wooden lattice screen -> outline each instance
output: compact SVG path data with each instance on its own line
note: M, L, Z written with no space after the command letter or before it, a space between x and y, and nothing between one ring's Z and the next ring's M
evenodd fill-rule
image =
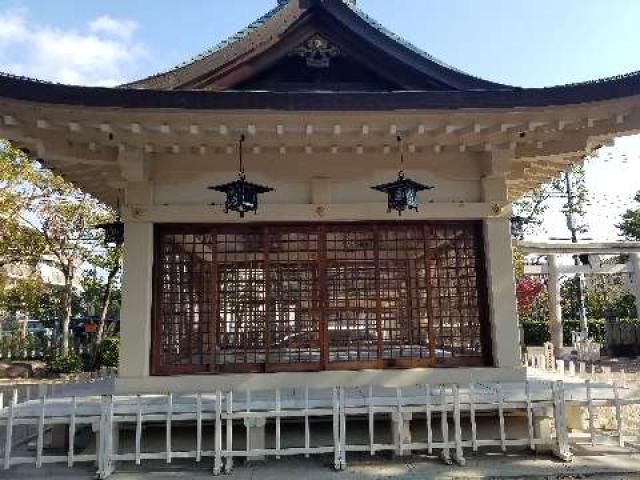
M485 365L491 362L480 223L391 222L387 223L273 225L169 225L157 226L154 299L153 374L252 372L440 366Z

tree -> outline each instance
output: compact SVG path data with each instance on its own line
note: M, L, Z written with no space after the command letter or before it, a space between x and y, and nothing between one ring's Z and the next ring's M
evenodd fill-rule
M536 299L545 289L545 285L541 280L530 277L523 277L516 283L516 292L518 312L523 312L529 309Z
M638 192L634 198L634 201L639 205L635 208L628 209L622 216L622 221L617 226L622 236L623 236L628 240L640 241L640 192Z
M109 316L114 316L119 309L120 303L119 291L116 287L119 281L119 277L122 261L121 263L122 252L121 247L115 246L107 249L98 254L93 256L91 263L95 268L85 272L83 276L83 287L86 303L96 306L100 309L98 331L96 337L94 355L95 357L99 353L101 345L106 333L106 322ZM98 269L107 274L106 277L98 274Z
M14 318L21 314L26 315L29 319L40 320L48 327L55 327L51 320L61 318L63 313L63 305L61 301L63 294L63 287L44 283L36 274L25 278L12 281L11 284L0 290L0 309L10 316ZM74 290L72 301L72 314L80 313L81 304L78 293Z
M573 168L569 174L569 186L565 175L561 175L548 184L543 185L518 201L514 203L514 217L519 223L521 227L516 236L522 238L528 234L534 233L542 225L545 213L551 208L551 200L556 199L567 199L566 203L561 207L563 212L567 217L567 224L570 229L570 217L578 230L584 232L585 226L580 224L579 219L584 216L588 197L588 192L585 179L585 170L581 164Z
M0 233L0 255L4 262L21 262L36 263L45 257L63 274L64 282L61 293L62 313L60 328L62 335L62 353L67 354L69 345L69 329L73 306L74 288L84 265L94 257L94 252L102 237L95 225L109 221L114 217L114 213L91 196L82 192L32 159L26 154L13 148L8 143L1 143L0 148L0 215L2 226Z

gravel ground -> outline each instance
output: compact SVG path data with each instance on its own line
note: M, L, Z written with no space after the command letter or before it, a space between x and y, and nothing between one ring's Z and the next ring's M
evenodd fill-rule
M628 387L636 391L640 391L640 361L640 357L630 358L611 358L603 357L600 363L600 367L605 366L610 367L612 372L618 372L623 369L627 373L632 374L627 377L629 382ZM627 406L623 410L623 433L626 435L637 435L640 430L640 405ZM607 430L613 432L617 431L617 424L615 410L614 408L597 408L595 414L594 423L597 429Z
M631 358L615 357L613 358L603 357L601 361L601 366L607 366L611 367L612 371L619 371L623 369L628 373L640 373L640 357Z
M467 465L463 467L445 465L436 458L416 455L400 459L387 456L373 458L363 455L358 457L354 455L346 471L336 472L331 468L332 456L322 456L306 459L297 457L245 465L238 463L232 474L218 477L226 480L428 480L532 479L566 480L573 479L619 479L640 480L640 457L612 450L605 454L578 454L572 463L563 463L549 456L512 453L507 456L497 452L467 457ZM130 464L122 465L110 479L114 480L196 480L213 478L209 466L194 468L192 462L177 461L169 466L160 462L151 462L137 468ZM70 470L60 466L50 466L40 470L25 466L6 472L0 471L0 478L15 480L61 480L65 479L84 480L95 478L95 470L89 467Z

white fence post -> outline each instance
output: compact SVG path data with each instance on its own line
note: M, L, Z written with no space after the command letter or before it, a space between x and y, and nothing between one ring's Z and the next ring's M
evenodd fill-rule
M14 409L16 405L17 397L17 389L14 389L13 393L10 397L9 402L5 435L4 462L4 469L7 470L11 467L11 457L13 438L13 429L14 413Z
M462 441L461 415L460 410L460 399L459 386L456 384L453 385L454 407L454 427L455 449L455 460L460 466L464 466L466 463L463 452Z
M342 465L341 459L340 416L340 406L338 398L338 388L334 387L332 393L333 417L333 433L334 455L334 466L335 470L340 470Z
M440 388L441 417L441 425L442 441L444 445L442 451L442 457L443 461L447 464L451 464L450 450L449 443L449 435L447 405L447 398L446 385L441 385Z
M214 466L213 475L219 475L222 471L222 421L221 417L222 413L222 393L219 389L214 396L216 396L215 417L215 431L214 447L215 451Z
M554 381L552 390L553 394L554 416L556 435L556 442L555 455L565 461L569 461L572 457L570 449L568 435L565 418L565 408L564 385L562 381Z
M226 422L226 439L227 449L225 463L225 470L227 473L231 473L233 466L233 417L232 419L233 411L233 393L230 389L227 394L226 399L226 411L227 415Z

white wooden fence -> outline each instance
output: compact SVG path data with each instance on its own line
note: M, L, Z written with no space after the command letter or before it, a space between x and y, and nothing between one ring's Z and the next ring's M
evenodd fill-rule
M6 344L0 344L0 361L25 360L43 360L57 348L52 342L38 342L32 345ZM91 353L91 346L79 343L70 343L69 350L77 355L82 355Z
M548 368L548 362L544 355L540 354L528 354L524 356L524 365L530 368L549 374L556 374L561 378L575 378L585 380L589 380L594 383L599 383L612 385L617 384L626 388L630 382L640 384L640 372L631 373L627 373L624 368L614 370L609 366L603 365L593 362L576 361L571 360L555 359L554 368Z
M550 449L563 460L571 459L571 445L586 443L594 445L611 443L611 436L597 430L593 412L600 407L614 407L617 421L613 439L621 446L636 440L640 431L625 435L624 408L640 405L640 398L629 398L630 391L616 385L593 385L591 379L579 384L567 384L558 380L513 384L425 385L408 388L351 388L279 390L254 392L244 391L118 397L114 396L62 398L42 395L39 399L20 403L13 396L1 412L0 425L5 426L2 465L6 470L17 464L32 464L39 468L48 463L62 463L72 467L79 462L96 462L99 478L107 478L114 470L117 462L134 462L138 464L150 460L192 459L196 462L209 462L215 475L233 469L234 459L267 456L278 458L295 455L333 454L335 469L345 469L349 452L366 452L372 455L382 451L394 451L400 454L416 451L437 452L447 462L465 463L465 450L475 452L484 447L499 447L503 452L511 448ZM51 428L66 429L71 440L81 428L90 426L97 434L96 450L76 452L74 441L69 441L67 452L50 452L45 445L45 432ZM570 433L565 423L566 408L582 407L588 412L589 424L585 431ZM15 428L25 425L35 426L35 450L20 449L14 440ZM273 437L263 444L251 445L251 430L266 422L275 426ZM144 428L160 424L164 426L163 448L153 448L153 442L143 435ZM192 445L182 448L174 438L175 427L191 425ZM304 435L283 435L282 424L293 420L304 426ZM517 434L509 425L512 414L526 417L526 434ZM122 425L130 425L136 433L127 449L118 440ZM351 420L366 421L369 433L359 440L349 433L356 423ZM379 431L380 420L390 420L393 430L392 441L384 440ZM329 421L331 434L323 442L316 431L323 425L313 419ZM537 428L543 411L553 411L553 416L545 419L554 424L554 429ZM495 418L496 429L479 428L479 420L487 416ZM424 428L418 436L417 427L421 422ZM246 431L244 435L241 429L241 421Z
M16 407L30 404L43 398L49 398L62 395L70 388L106 380L115 375L115 368L103 368L98 371L69 375L59 378L39 381L27 380L17 382L13 380L0 380L0 412L6 412L8 406L12 404ZM25 424L20 428L14 428L12 432L12 443L18 445L27 441L34 437L37 432L33 425ZM0 439L5 439L7 423L0 425ZM0 441L0 455L4 453L6 446Z

